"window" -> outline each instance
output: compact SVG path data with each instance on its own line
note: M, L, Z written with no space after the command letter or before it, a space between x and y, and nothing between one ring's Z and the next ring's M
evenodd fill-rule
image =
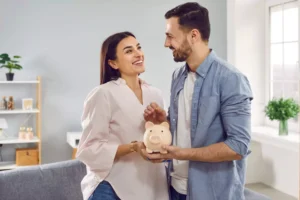
M300 76L299 63L299 10L298 1L292 1L282 0L279 4L277 0L275 4L269 3L267 6L267 25L266 34L267 42L267 52L268 80L268 90L269 92L267 100L280 97L287 98L292 98L299 103L300 102L299 95L300 92L299 87ZM289 120L289 126L291 131L299 131L298 125L299 121L298 116L294 119ZM271 122L267 119L267 124L273 126L275 122Z

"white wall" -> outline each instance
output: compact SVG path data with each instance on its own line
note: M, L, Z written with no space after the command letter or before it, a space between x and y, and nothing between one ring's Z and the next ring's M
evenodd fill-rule
M142 0L138 1L132 0L114 0L106 1L102 0L50 1L31 0L27 1L7 0L0 0L0 54L5 52L23 56L24 71L16 72L15 79L33 78L37 75L42 75L42 90L42 162L47 163L71 158L71 149L66 142L66 131L81 131L80 118L84 99L89 91L99 83L99 67L100 47L103 40L109 35L115 32L128 30L134 33L142 45L146 56L146 73L142 76L149 82L163 91L167 106L169 102L169 91L172 73L174 68L179 66L183 63L174 63L170 50L163 47L165 36L165 24L164 15L166 11L185 1L181 0L164 1L156 0L152 1ZM212 0L198 0L209 9L212 24L211 45L222 58L226 58L226 1ZM28 86L15 88L0 86L0 96L14 95L18 105L20 96L34 95L34 91ZM9 134L17 134L20 125L26 116L6 116L10 127ZM14 146L4 146L3 159L12 159L14 155ZM0 80L5 79L5 70L0 70Z
M263 125L265 116L263 111L265 103L265 76L266 78L265 69L265 0L229 0L227 4L227 51L228 59L248 77L250 81L254 95L254 99L252 107L252 123L253 127ZM252 183L261 182L293 196L298 197L299 181L298 177L299 173L299 152L286 148L274 145L270 142L268 143L252 140L250 147L252 151L248 158L246 178L246 183Z
M261 182L274 188L280 191L295 197L298 199L299 195L299 151L286 147L274 145L272 143L268 143L253 141L251 144L252 153L249 157L247 166L246 183L252 183Z
M228 60L232 63L242 72L247 76L251 84L254 97L252 108L252 125L261 125L264 120L264 114L263 114L265 94L265 78L265 65L264 54L265 56L264 41L265 34L264 25L264 1L260 0L231 0L227 2L227 45L227 50Z

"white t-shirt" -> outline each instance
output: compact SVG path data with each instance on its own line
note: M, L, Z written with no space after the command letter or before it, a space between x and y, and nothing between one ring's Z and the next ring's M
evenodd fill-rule
M196 74L193 72L189 72L184 84L184 88L180 92L179 96L178 109L178 117L177 130L174 136L173 141L174 145L183 148L191 148L190 130L191 112L192 99L194 87L194 85L196 78ZM171 184L176 191L182 194L187 194L187 181L188 175L189 161L180 161L173 159L173 167L174 171L171 174L172 177Z

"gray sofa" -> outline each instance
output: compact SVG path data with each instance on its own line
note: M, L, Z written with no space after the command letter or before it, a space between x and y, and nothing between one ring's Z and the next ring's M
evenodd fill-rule
M38 166L23 167L8 171L0 171L0 200L83 200L81 192L80 183L86 172L85 166L77 160L70 160ZM269 198L252 191L245 189L246 200L270 200Z

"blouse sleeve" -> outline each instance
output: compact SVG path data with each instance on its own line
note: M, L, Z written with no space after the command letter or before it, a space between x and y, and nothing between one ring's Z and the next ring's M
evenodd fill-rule
M109 128L111 116L111 106L104 90L99 89L90 93L85 101L84 106L82 117L82 127L83 131L78 147L76 155L77 159L81 161L91 170L97 170L98 174L104 179L108 174L113 164L116 152L119 145L115 142L109 140L110 133Z

